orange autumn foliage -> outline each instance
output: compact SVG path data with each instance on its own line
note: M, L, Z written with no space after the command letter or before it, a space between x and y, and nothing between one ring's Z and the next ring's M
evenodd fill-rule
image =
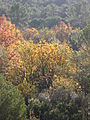
M4 14L1 18L0 16L0 44L4 46L4 47L8 47L14 43L15 43L19 40L21 40L21 35L19 30L15 28L15 25L13 24L11 24L11 22L6 20L6 18Z
M12 75L10 74L13 74L13 72L16 67L18 68L22 67L21 66L20 56L17 51L17 47L20 43L22 40L22 35L19 29L16 28L14 24L12 24L9 20L8 22L5 16L6 15L2 15L0 18L0 45L5 48L8 54L8 58L9 60L7 62L8 67L6 69L6 73L8 77Z
M23 35L24 39L27 40L33 40L39 36L39 33L37 29L33 28L28 28L24 30Z

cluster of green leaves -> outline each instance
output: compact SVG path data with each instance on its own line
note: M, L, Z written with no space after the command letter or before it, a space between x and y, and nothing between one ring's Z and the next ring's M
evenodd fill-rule
M30 99L29 102L29 108L31 112L32 110L31 115L32 120L34 117L39 118L40 118L40 120L67 120L65 119L72 120L77 120L81 119L84 120L85 118L85 117L83 118L82 114L84 114L82 110L84 110L81 108L86 107L84 102L86 102L85 98L82 93L77 93L77 94L73 91L70 89L66 89L62 87L58 87L56 88L51 91L49 89L49 94L48 91L43 91L45 92L40 93L39 98L34 99Z
M19 120L23 117L25 116L26 107L25 105L23 95L22 97L21 92L16 88L18 87L13 86L10 82L6 82L4 77L2 77L4 76L0 74L0 119L3 120Z

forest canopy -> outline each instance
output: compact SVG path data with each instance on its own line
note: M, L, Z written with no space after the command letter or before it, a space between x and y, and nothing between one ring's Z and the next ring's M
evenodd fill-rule
M90 1L88 0L79 0L81 1L75 0L0 0L0 15L5 14L9 20L11 20L16 26L20 28L27 27L27 26L30 27L40 28L45 27L51 27L57 24L62 21L66 22L67 23L71 23L72 26L77 27L83 28L88 22L90 19Z
M90 98L90 0L36 0L0 0L0 120L86 120L89 118L90 110L89 112Z

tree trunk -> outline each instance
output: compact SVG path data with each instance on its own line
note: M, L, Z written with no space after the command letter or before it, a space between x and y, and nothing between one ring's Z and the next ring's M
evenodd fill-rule
M29 106L28 100L28 96L25 96L25 100L26 108L26 114L27 120L30 120L30 115L29 108L28 104Z

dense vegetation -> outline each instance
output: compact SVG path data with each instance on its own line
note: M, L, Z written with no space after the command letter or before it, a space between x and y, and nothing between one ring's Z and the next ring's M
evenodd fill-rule
M0 15L4 14L2 13L6 14L7 18L11 20L16 26L22 28L27 26L40 28L45 27L52 27L52 26L57 24L61 21L68 23L68 22L72 24L72 26L76 27L80 27L83 28L90 19L90 1L88 0L0 0Z
M69 0L8 0L0 0L0 15L1 13L0 22L0 120L88 120L88 103L90 88L90 21L90 1L84 0L79 1Z

